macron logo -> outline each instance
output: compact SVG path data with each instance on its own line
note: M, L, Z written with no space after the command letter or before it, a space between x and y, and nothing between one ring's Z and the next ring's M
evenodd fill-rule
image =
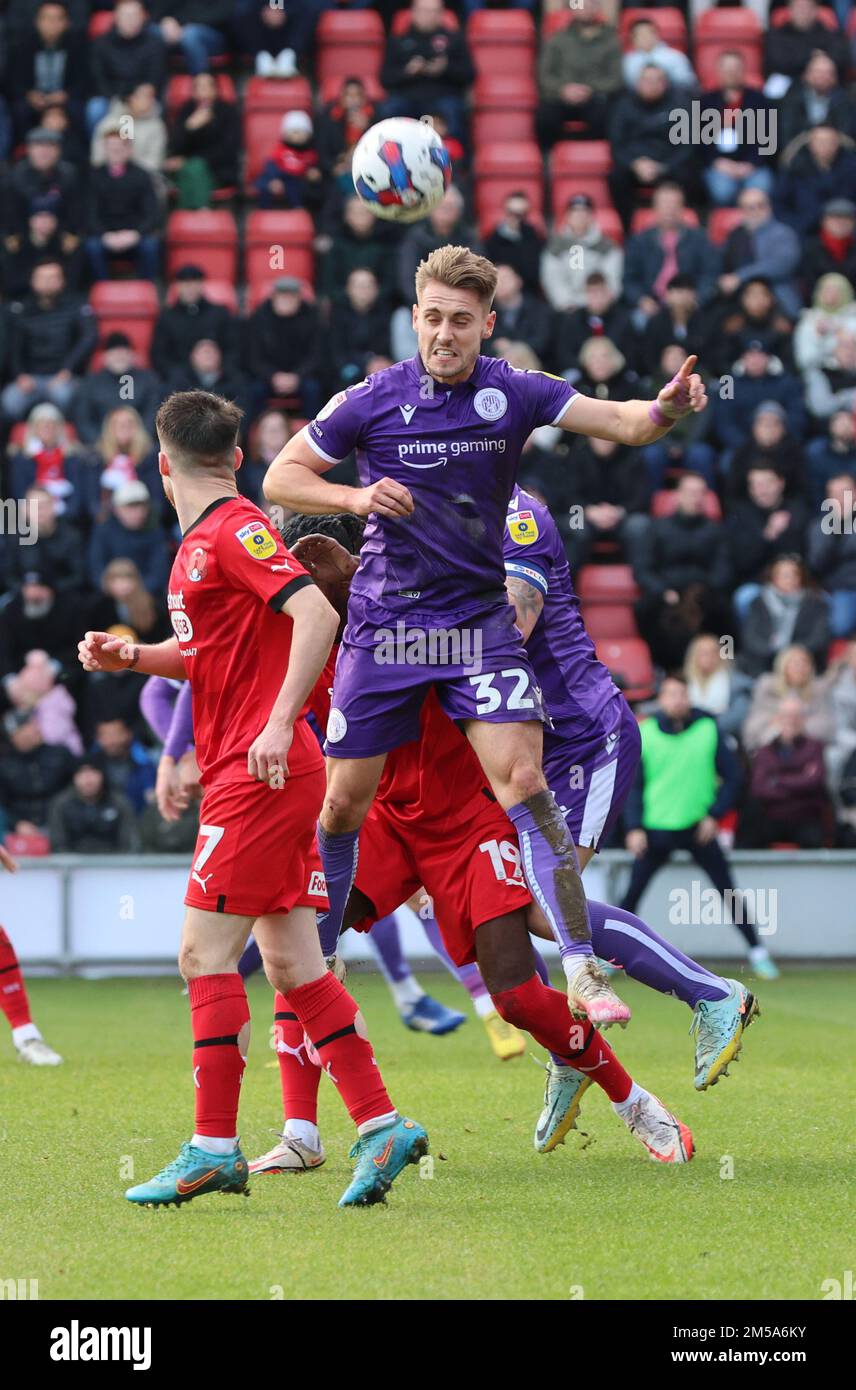
M416 407L409 405L399 405L400 410L405 424L409 424L415 412Z

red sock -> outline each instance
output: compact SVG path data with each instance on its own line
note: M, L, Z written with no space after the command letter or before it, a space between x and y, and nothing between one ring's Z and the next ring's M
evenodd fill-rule
M196 1107L195 1133L212 1137L231 1138L236 1136L239 1095L245 1063L238 1046L239 1033L251 1019L243 980L236 972L197 977L188 982L194 1043L193 1066Z
M498 1011L505 1020L526 1031L538 1042L558 1058L584 1072L591 1072L592 1079L600 1085L612 1101L619 1102L627 1100L633 1081L604 1039L591 1024L574 1020L569 1014L566 995L544 985L536 973L529 980L513 989L492 996Z
M27 993L15 950L5 931L0 926L0 1006L11 1028L18 1028L32 1022Z
M296 1014L288 1008L287 1000L278 991L275 996L274 1033L280 1071L284 1120L300 1119L317 1125L317 1100L321 1069L310 1055L305 1044L304 1029Z
M284 997L287 1010L296 1014L304 1031L310 1040L323 1068L335 1083L353 1121L358 1126L372 1119L394 1111L368 1039L366 1025L355 1001L329 971L318 979L292 990Z

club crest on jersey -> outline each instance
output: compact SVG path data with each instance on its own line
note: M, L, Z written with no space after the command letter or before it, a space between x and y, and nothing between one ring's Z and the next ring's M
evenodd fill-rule
M207 572L208 554L203 547L197 547L191 553L186 562L185 570L188 580L192 582L201 582Z
M536 518L531 510L519 511L517 515L508 517L507 521L510 538L518 545L529 545L535 542L539 536L539 530Z
M276 543L263 522L253 520L234 533L236 537L253 558L261 560L269 559L277 553Z
M504 392L495 387L478 389L473 399L473 405L478 415L487 422L492 422L504 417L508 406L507 398Z
M335 707L332 707L329 714L326 732L326 740L333 743L340 741L346 734L348 727L346 718L342 711Z

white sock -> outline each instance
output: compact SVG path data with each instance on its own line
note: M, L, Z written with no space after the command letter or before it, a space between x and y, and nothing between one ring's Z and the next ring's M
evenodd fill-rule
M410 974L400 981L388 981L389 987L399 1012L415 1004L426 994L414 976Z
M472 1001L474 1009L478 1017L483 1019L493 1013L497 1012L493 999L489 994L476 996Z
M648 1094L645 1090L634 1081L631 1086L630 1093L624 1102L613 1102L612 1105L615 1112L624 1119L628 1117L633 1103L642 1097Z
M750 947L748 953L750 962L755 963L760 961L769 959L769 951L765 946L758 944L759 945Z
M17 1046L33 1039L43 1040L39 1028L31 1022L12 1029L12 1036L13 1044Z
M362 1137L393 1124L398 1118L398 1112L395 1109L387 1114L370 1119L357 1127L358 1134Z
M592 952L590 951L584 954L576 952L565 955L562 959L562 966L568 983L570 983L573 977L579 970L583 962L588 958L592 956Z
M194 1133L191 1140L191 1145L204 1151L221 1156L229 1155L237 1149L238 1143L237 1138L223 1138L198 1135Z
M319 1132L316 1124L304 1120L296 1119L287 1121L285 1125L285 1137L296 1140L313 1151L318 1152L321 1146Z

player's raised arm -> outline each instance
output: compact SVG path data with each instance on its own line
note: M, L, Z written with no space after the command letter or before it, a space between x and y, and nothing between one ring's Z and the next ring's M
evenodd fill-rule
M575 397L559 423L560 427L568 431L636 447L647 445L663 437L678 420L691 413L697 413L706 408L708 402L703 379L693 370L698 358L691 356L685 360L676 376L660 391L655 401L632 400L623 402L604 401L581 395Z
M86 672L100 671L115 672L132 669L142 674L184 680L188 678L179 651L179 643L175 637L158 644L137 644L129 642L125 638L104 632L88 631L78 645L78 659Z

